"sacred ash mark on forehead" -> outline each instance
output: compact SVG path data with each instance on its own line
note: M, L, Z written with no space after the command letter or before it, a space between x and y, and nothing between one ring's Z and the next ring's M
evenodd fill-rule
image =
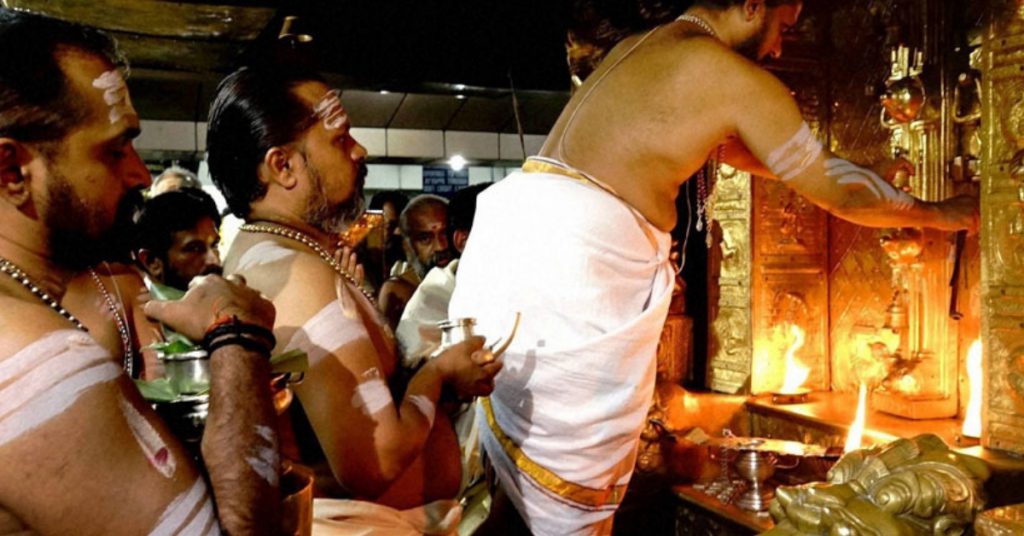
M321 99L314 108L315 115L322 120L325 128L329 130L336 130L341 128L347 120L347 114L340 100L341 91L337 89L331 89Z
M93 87L103 91L104 102L109 106L108 120L112 125L126 116L131 115L137 115L132 105L125 81L120 71L115 68L104 72L91 83Z

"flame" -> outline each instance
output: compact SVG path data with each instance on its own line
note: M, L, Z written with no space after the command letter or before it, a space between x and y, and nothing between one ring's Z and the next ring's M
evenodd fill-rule
M810 372L810 368L805 366L795 358L796 351L803 347L805 341L804 332L798 325L790 324L790 333L794 341L785 354L785 361L786 365L784 382L780 390L781 393L796 393L807 379Z
M867 388L866 384L862 382L859 388L858 403L855 418L849 430L844 449L844 453L859 449L861 446L866 416L866 402Z
M902 393L910 395L914 395L920 393L920 386L914 377L909 374L905 374L898 379L895 383L896 390Z
M979 438L982 430L981 416L982 394L982 348L981 339L973 341L969 349L966 362L970 388L969 398L962 427L962 434L967 437Z

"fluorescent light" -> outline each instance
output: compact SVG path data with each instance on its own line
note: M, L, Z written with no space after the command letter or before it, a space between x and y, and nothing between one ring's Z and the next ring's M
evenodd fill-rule
M455 154L450 157L447 163L451 168L454 171L458 172L465 168L467 161L463 156L459 154Z
M452 87L457 91L460 91L465 90L467 86L464 84L456 84Z

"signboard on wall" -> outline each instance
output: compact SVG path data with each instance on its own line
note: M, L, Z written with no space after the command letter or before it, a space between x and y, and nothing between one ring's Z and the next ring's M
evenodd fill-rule
M445 164L438 166L423 166L423 184L422 189L424 193L436 194L448 198L452 197L456 191L469 185L469 171L467 167L459 171L455 171Z

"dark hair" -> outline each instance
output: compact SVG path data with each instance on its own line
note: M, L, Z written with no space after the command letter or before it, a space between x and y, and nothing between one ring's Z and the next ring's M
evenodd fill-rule
M297 86L306 81L324 81L317 73L302 69L285 67L261 68L244 67L227 76L219 85L209 113L207 141L207 157L212 180L223 194L232 213L241 218L248 217L251 203L262 198L266 193L266 186L260 182L257 173L258 166L269 149L295 141L315 122L312 110L292 90Z
M371 210L382 210L385 204L390 202L394 207L396 212L400 214L405 208L409 201L408 197L400 191L396 190L376 192L371 198L368 207Z
M164 258L172 243L172 235L177 232L193 228L203 218L211 218L216 226L220 226L221 218L214 201L210 195L200 189L186 188L163 193L146 201L135 227L135 249L147 249Z
M447 211L448 205L448 200L442 197L431 194L420 194L409 201L408 205L401 211L399 219L399 226L403 234L407 236L410 230L409 223L409 219L410 215L430 207L439 207Z
M746 0L693 0L692 3L695 6L699 6L717 10L721 10L728 9L735 6L740 6L744 4ZM781 5L794 3L801 0L765 0L765 4L769 7L777 7Z
M477 202L477 196L484 190L492 184L490 183L484 183L463 188L455 193L448 206L448 231L450 234L457 230L463 230L468 231L472 228Z
M699 6L715 10L724 10L741 5L747 0L574 0L572 21L569 28L566 46L570 74L584 79L597 68L601 61L617 43L628 36L646 31L672 21L692 6ZM765 4L770 7L794 3L802 0L765 0Z
M70 49L95 55L122 69L128 65L112 39L102 31L77 24L30 13L0 7L0 75L0 136L13 138L24 142L52 142L63 139L69 131L85 122L89 117L87 107L83 105L83 97L74 90L60 64L60 56Z

